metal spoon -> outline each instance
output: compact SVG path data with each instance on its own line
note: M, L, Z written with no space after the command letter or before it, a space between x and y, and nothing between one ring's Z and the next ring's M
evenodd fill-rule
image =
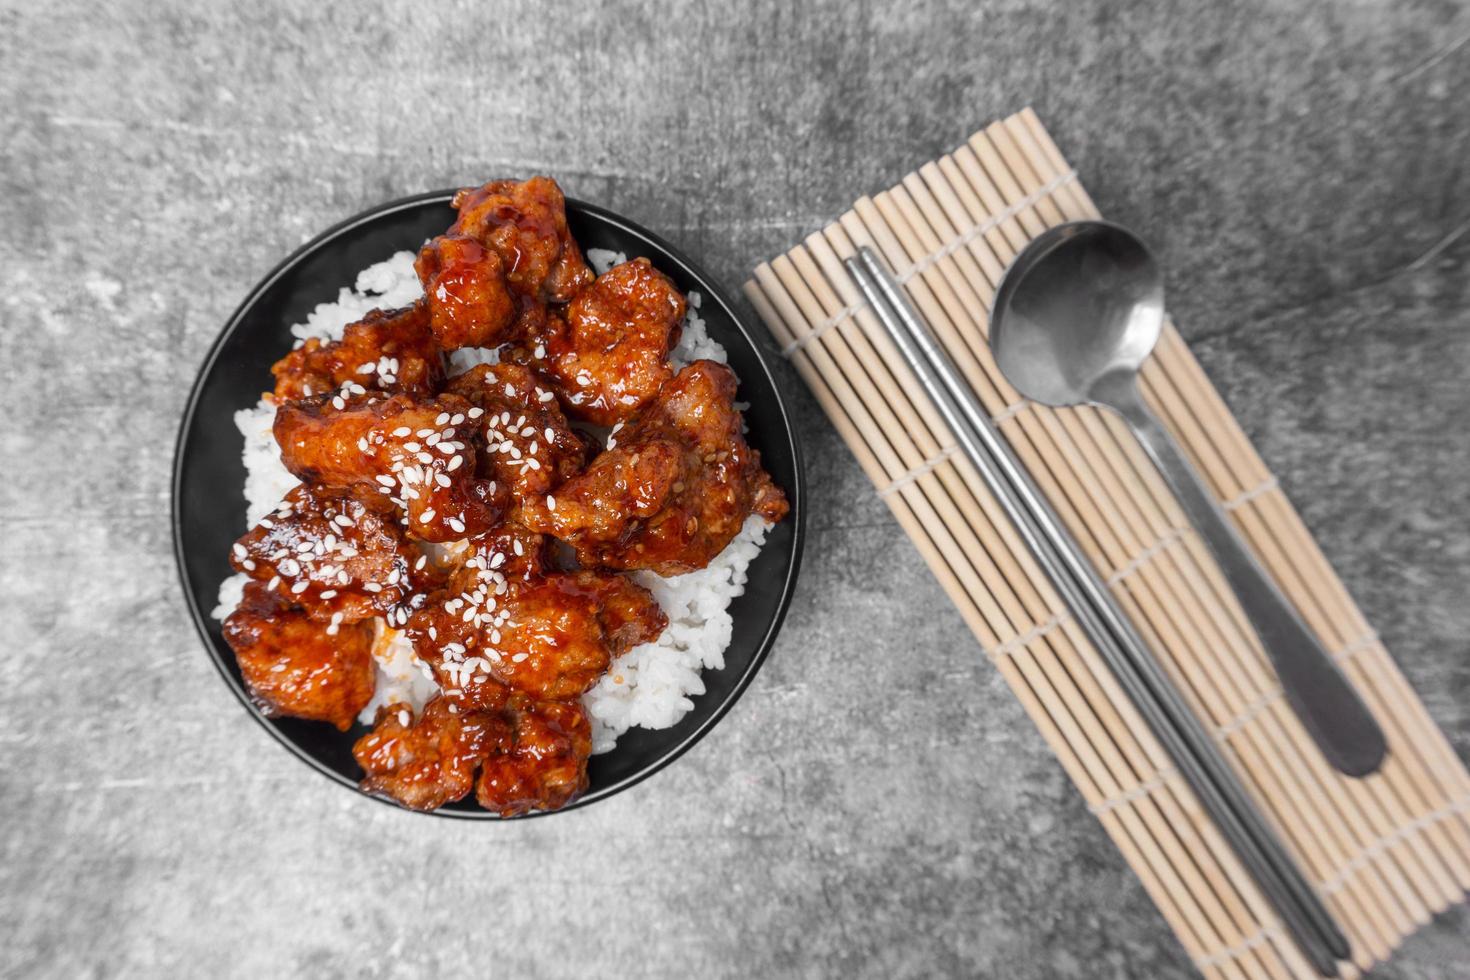
M1128 230L1104 221L1084 221L1056 226L1033 240L1008 268L995 298L989 337L1000 369L1018 391L1036 401L1055 406L1090 404L1110 407L1127 421L1176 494L1187 516L1209 545L1273 663L1290 704L1326 758L1337 770L1354 777L1376 772L1387 750L1383 732L1322 646L1251 555L1163 425L1144 403L1137 385L1137 374L1161 335L1164 315L1162 272L1146 246Z

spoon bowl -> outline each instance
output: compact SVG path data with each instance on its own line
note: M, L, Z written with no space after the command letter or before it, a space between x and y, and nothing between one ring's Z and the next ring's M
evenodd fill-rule
M1055 226L1033 240L1007 272L996 297L990 337L999 366L1013 386L1030 399L1057 407L1101 400L1099 394L1123 376L1135 375L1152 351L1162 331L1164 308L1163 273L1144 242L1124 227L1103 221L1082 221Z

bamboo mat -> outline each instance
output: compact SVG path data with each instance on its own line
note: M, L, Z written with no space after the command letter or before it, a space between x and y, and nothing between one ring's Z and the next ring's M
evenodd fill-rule
M1358 781L1328 768L1288 707L1265 655L1213 560L1135 440L1114 415L1091 408L1051 409L1021 399L999 374L986 342L988 306L1009 259L1043 228L1096 215L1095 205L1029 108L974 135L967 144L869 198L786 254L758 267L744 291L1022 704L1201 972L1210 977L1306 977L1316 975L1074 622L849 279L840 261L865 243L886 260L1021 459L1206 725L1263 812L1322 894L1354 946L1347 977L1384 959L1406 935L1464 895L1470 880L1470 777L1336 576L1280 488L1171 324L1143 373L1144 396L1177 438L1252 548L1336 658L1384 727L1391 751L1380 773Z

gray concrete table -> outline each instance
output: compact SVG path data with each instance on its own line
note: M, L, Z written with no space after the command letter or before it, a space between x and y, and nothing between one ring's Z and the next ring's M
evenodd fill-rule
M287 252L325 226L388 197L538 171L667 235L735 288L754 266L995 117L1033 103L1104 209L1159 246L1180 326L1461 754L1469 752L1470 326L1466 275L1470 252L1470 14L1464 3L1054 3L592 4L376 3L3 0L0 4L0 363L4 363L0 599L9 636L0 671L0 973L9 976L418 976L430 974L653 976L1187 975L1186 958L789 367L782 368L813 474L810 547L790 618L767 667L729 719L682 761L634 791L575 815L508 826L474 826L401 814L333 787L268 741L216 678L186 618L169 550L167 470L186 390L214 333L252 284ZM1423 978L1462 972L1470 954L1464 910L1426 927L1380 975Z

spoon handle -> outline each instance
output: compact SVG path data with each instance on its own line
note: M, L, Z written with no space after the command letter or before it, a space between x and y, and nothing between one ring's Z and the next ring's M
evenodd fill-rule
M1256 561L1166 429L1141 398L1132 374L1094 394L1098 401L1122 414L1174 491L1188 518L1207 542L1274 665L1287 699L1329 763L1346 775L1360 777L1378 770L1386 751L1385 737L1373 717L1316 637Z

